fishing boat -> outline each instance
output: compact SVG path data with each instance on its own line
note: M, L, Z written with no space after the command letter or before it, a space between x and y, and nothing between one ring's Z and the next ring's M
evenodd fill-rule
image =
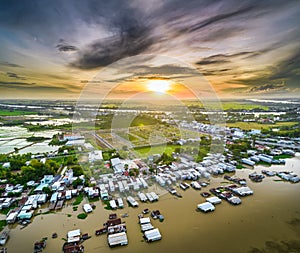
M0 235L0 244L1 246L5 245L5 244L9 237L9 230L4 230Z
M46 246L46 240L44 237L43 239L34 243L34 253L42 252L43 250Z

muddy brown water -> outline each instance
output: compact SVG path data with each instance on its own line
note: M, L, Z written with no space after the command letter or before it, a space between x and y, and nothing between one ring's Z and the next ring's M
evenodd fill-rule
M123 219L127 225L128 245L114 248L108 248L106 235L94 236L95 230L100 229L111 211L105 210L100 201L96 202L96 209L84 220L77 219L77 214L82 212L83 201L79 206L78 211L74 212L71 205L56 213L36 216L30 225L23 229L18 225L11 226L10 238L6 244L9 253L32 253L34 242L48 236L47 245L43 252L48 253L62 252L63 239L69 230L80 228L83 233L87 233L93 236L83 243L86 253L105 253L112 252L129 253L178 252L229 253L247 253L251 247L263 248L266 241L282 241L299 240L299 222L290 222L300 219L300 203L299 199L300 189L300 183L296 184L280 181L275 181L278 177L265 178L262 183L253 183L248 180L248 186L254 190L254 195L243 198L241 206L232 206L224 201L216 207L214 212L206 214L196 211L197 204L204 202L204 198L200 196L200 192L191 188L185 191L177 190L184 196L179 200L168 193L164 193L158 186L153 186L153 190L161 193L159 202L149 204L140 203L139 208L126 207L116 212L119 216L127 212L130 216ZM155 227L159 228L163 237L161 241L150 243L144 242L137 216L145 207L151 210L159 209L166 219L162 223L157 220L151 222ZM273 166L267 169L277 170L292 170L300 176L300 153L294 158L288 159L285 166ZM225 180L221 177L211 178L211 185L202 189L208 191L210 187L224 185ZM248 178L248 174L252 172L249 168L236 172L237 176ZM262 166L256 166L255 171L259 172L266 168ZM59 235L55 240L50 237L55 232Z

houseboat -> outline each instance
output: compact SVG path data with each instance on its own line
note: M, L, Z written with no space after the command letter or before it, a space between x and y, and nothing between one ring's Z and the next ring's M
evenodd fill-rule
M138 207L139 205L137 201L131 196L128 196L127 198L127 202L128 202L130 206L134 207Z
M213 196L213 197L206 198L206 201L214 205L219 204L223 201L218 197Z
M3 230L0 235L0 244L1 246L5 245L5 244L9 237L9 230Z
M196 190L201 190L201 186L197 181L193 181L191 184L191 187L195 189Z
M215 209L214 205L209 202L205 202L200 204L199 205L198 203L197 208L203 212L211 212L215 210Z
M110 207L114 210L117 209L117 205L115 200L110 200L109 203Z
M151 242L159 240L163 239L162 238L162 237L158 228L154 228L156 229L149 230L144 232L144 236L147 242Z
M45 238L40 241L35 242L34 245L34 253L40 252L44 251L43 250L46 246L46 240Z
M93 210L90 204L84 204L83 207L83 209L85 213L89 213L93 211Z
M122 209L123 207L124 209L124 204L122 198L118 198L117 200L118 208Z
M141 202L146 202L147 200L147 198L145 194L141 192L137 192L139 193L137 194Z
M127 245L128 243L128 241L127 236L125 232L121 232L121 233L112 234L108 235L108 243L110 247L121 246Z

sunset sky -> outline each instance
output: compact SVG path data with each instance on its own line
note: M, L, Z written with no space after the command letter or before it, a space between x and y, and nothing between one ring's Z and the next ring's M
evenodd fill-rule
M133 0L129 1L99 0L36 0L0 1L0 99L24 98L43 99L77 99L88 81L97 80L92 86L97 86L97 92L106 93L108 89L113 89L116 97L124 97L144 92L155 92L149 83L154 80L165 80L166 88L163 92L188 98L192 95L184 86L187 79L194 85L189 88L202 90L198 76L208 81L205 85L211 85L220 98L249 98L266 97L271 98L300 97L300 1L254 0L217 1L213 0ZM101 73L106 70L105 78Z

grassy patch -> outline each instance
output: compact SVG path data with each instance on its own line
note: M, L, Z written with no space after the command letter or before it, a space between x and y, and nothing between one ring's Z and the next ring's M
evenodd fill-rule
M88 201L92 203L95 202L99 201L99 200L98 196L97 198L91 198L87 199L90 200Z
M30 111L25 111L19 110L21 111L15 110L2 110L4 109L0 110L0 116L17 116L28 115L37 114L36 112Z
M71 214L67 214L67 217L71 217L73 215Z
M222 104L223 110L252 110L256 109L267 110L270 109L266 106L255 104L246 104L235 102L223 102Z
M293 156L286 154L282 154L280 155L274 156L274 159L277 160L281 159L292 158Z
M73 206L73 211L77 211L78 210L78 206Z
M78 205L81 203L84 197L83 198L83 194L79 194L76 198L74 202L73 201L73 206Z
M77 215L78 220L79 219L83 219L87 218L87 214L85 213L81 213Z
M169 155L171 155L173 151L174 152L176 148L180 148L183 147L179 145L167 144L169 145L164 145L152 146L137 148L134 149L138 154L142 156L154 154L160 154L165 153Z
M256 163L258 165L271 166L271 164L263 161L260 161Z
M103 202L105 206L104 208L107 210L112 210L111 206L110 205L108 200L104 200Z
M236 122L234 123L226 123L226 126L229 127L235 127L239 128L243 130L247 130L258 129L258 130L265 129L275 128L283 126L292 126L298 123L294 122L279 122L275 124L264 124L256 122Z
M13 205L8 208L1 210L0 211L1 214L7 215L8 214L10 210L15 209L13 208L17 207L17 205L15 202Z
M6 225L6 220L0 220L0 232Z
M245 168L242 164L238 164L236 167L237 169L241 169Z

